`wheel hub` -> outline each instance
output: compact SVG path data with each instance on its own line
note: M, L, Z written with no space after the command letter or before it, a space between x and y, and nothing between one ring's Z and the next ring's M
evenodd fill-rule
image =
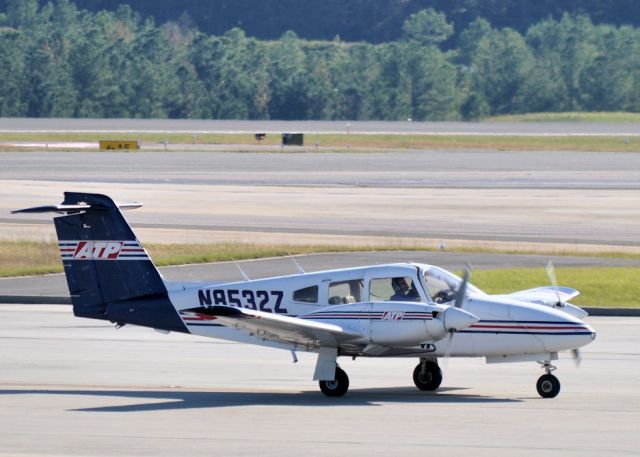
M337 381L333 380L335 381L327 381L326 384L327 388L332 389L332 390L336 389L337 385L338 385Z

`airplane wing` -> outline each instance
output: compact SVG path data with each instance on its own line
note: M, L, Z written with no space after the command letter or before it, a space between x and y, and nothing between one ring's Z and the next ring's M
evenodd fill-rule
M323 323L249 309L226 306L193 307L182 311L213 317L217 323L243 332L260 339L281 343L302 345L310 349L316 349L322 347L337 347L342 343L363 337L363 335L345 330L338 325Z
M579 291L568 287L561 287L547 286L545 287L540 287L516 292L508 295L508 297L522 301L534 303L539 303L543 304L554 303L560 299L563 303L579 295Z

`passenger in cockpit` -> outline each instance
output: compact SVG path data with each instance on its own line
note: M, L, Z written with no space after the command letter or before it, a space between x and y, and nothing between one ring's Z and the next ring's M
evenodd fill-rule
M392 279L391 284L394 291L394 295L390 297L390 301L420 301L420 297L418 292L413 284L413 280L410 287L406 278L402 277L397 277Z

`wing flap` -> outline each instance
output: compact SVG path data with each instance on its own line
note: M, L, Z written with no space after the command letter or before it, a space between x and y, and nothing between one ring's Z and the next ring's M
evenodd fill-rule
M351 341L363 337L359 334L347 331L337 325L305 319L274 314L255 310L225 306L210 306L186 309L182 311L213 317L217 323L243 332L260 339L289 344L294 344L316 349L322 347L337 347L343 342Z

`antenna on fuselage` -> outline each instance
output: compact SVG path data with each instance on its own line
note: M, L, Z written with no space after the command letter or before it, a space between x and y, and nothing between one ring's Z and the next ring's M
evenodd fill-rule
M305 271L297 261L294 257L293 255L289 254L290 259L293 261L297 268L299 273L303 274L307 273Z
M240 266L238 263L234 261L234 264L241 274L244 280L246 281L250 281L250 279L248 276Z

